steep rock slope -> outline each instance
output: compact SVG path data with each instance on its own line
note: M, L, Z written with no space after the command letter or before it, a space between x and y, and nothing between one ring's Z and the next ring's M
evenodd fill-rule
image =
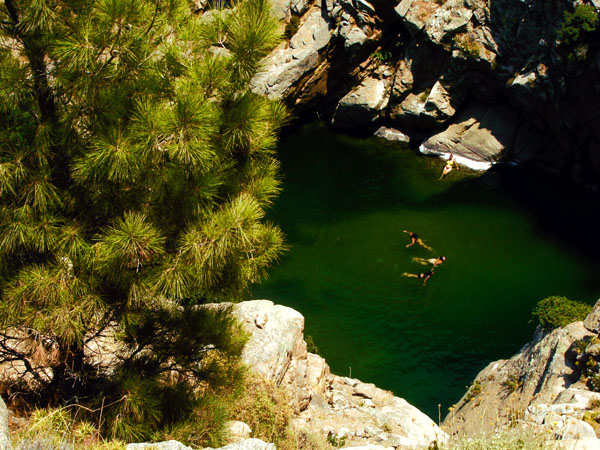
M596 356L600 350L598 335L600 328L600 300L584 322L576 322L548 333L538 330L532 341L528 343L515 355L509 359L492 362L478 374L468 391L453 408L444 421L443 428L451 434L470 435L520 423L547 431L557 439L590 439L600 449L600 440L596 440L596 431L600 429L595 421L600 405L600 393L590 389L592 380L581 376L590 355Z

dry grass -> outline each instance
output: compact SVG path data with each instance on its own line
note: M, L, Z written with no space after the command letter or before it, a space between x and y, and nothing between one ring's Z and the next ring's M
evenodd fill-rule
M57 409L37 409L29 417L25 426L13 434L13 447L17 450L51 450L67 448L74 450L125 450L125 443L117 440L103 440L95 424L88 422L76 422L70 410L66 408Z
M252 430L252 437L261 439L266 442L275 443L277 450L288 450L297 449L301 440L290 427L290 421L294 413L289 401L283 389L257 375L249 375L241 398L234 406L232 412L232 418L248 424Z

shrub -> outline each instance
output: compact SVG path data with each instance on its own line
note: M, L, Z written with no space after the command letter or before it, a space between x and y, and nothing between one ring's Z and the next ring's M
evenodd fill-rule
M581 40L585 34L595 31L597 29L599 18L593 5L582 4L575 6L574 12L564 11L564 20L558 32L558 34L563 44L569 46L575 44Z
M296 438L289 424L292 417L293 411L283 389L278 387L272 382L255 375L249 376L240 400L234 406L232 410L232 419L241 421L249 425L252 430L252 436L274 444L278 450L289 450L296 449Z
M300 24L300 18L297 16L291 16L290 21L286 24L284 32L284 36L286 39L290 39L295 35L299 28Z
M480 394L482 390L482 386L480 381L479 380L475 380L469 389L465 397L465 402L469 402L475 398Z
M314 341L313 337L310 335L306 335L305 337L305 341L307 345L307 350L309 353L318 354L319 350Z
M560 296L552 296L542 300L537 304L532 313L534 321L546 330L550 330L568 325L570 323L583 320L592 308L589 305Z
M479 58L480 54L480 50L479 45L476 40L472 36L467 33L462 33L454 35L453 40L454 48L460 50L465 56L469 56L475 59Z
M372 57L381 63L385 64L389 64L391 63L393 59L393 55L391 51L389 50L378 50L378 51L373 52Z

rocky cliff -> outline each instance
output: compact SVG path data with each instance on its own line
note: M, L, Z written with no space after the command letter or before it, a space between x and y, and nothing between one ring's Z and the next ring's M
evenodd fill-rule
M307 351L303 333L304 317L293 309L265 300L257 300L235 304L234 313L242 322L251 336L242 358L251 368L285 389L296 414L294 421L295 428L317 434L336 442L344 442L349 446L380 445L385 447L404 448L426 447L435 441L446 442L447 436L431 419L404 400L373 385L354 379L333 375L324 359Z
M531 428L539 430L556 439L571 440L586 439L594 445L589 448L600 448L600 441L596 436L600 429L600 383L596 384L600 351L600 300L583 322L576 322L550 332L538 329L532 341L528 343L515 355L509 359L492 362L478 374L472 385L462 398L453 408L443 423L443 428L451 434L468 435L492 431L502 427L524 424Z
M287 24L288 40L280 45L267 60L265 72L255 80L255 90L271 96L284 97L298 115L316 113L338 127L371 132L382 126L399 129L426 153L443 154L453 152L467 161L475 161L475 168L485 169L497 162L514 162L541 166L588 183L598 182L600 170L600 129L596 126L600 113L595 106L600 99L600 42L597 31L582 31L595 27L582 25L576 38L570 37L563 30L566 26L565 12L572 13L581 1L559 0L550 2L543 0L403 0L398 3L381 0L326 0L319 2L296 0L277 0L274 9ZM588 2L587 11L597 18L597 4Z

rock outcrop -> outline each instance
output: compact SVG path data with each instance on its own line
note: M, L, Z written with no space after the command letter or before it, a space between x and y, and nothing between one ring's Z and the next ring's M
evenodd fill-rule
M597 328L600 315L600 300L584 322L576 322L546 334L538 328L532 342L528 343L513 358L492 362L479 373L466 394L452 409L444 421L443 428L452 434L469 435L492 431L500 427L524 423L531 427L549 432L557 439L572 440L584 439L594 442L595 448L600 448L600 442L591 423L589 412L597 413L600 406L600 392L592 392L580 377L582 366L576 362L582 358L577 353L581 343L590 342L598 338ZM591 344L588 351L596 351Z
M358 380L332 375L326 361L319 356L308 352L303 338L304 320L302 315L293 309L265 300L256 300L234 304L234 313L242 322L251 335L243 355L244 361L253 369L285 389L297 414L293 424L296 428L320 434L325 438L334 439L338 442L345 441L347 445L382 445L388 447L426 447L434 441L446 441L446 435L431 419L404 400L371 384L364 383Z

